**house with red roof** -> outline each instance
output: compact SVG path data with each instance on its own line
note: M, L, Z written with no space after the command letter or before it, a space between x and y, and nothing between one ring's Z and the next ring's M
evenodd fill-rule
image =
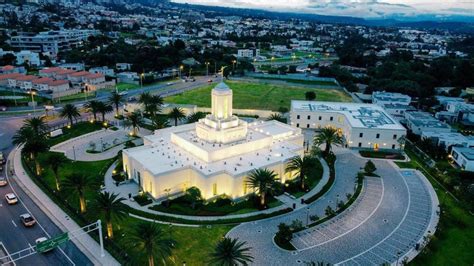
M38 77L33 75L25 75L14 78L15 82L15 87L19 88L23 90L28 90L26 91L33 89L33 81L37 79L38 79Z
M17 73L10 73L6 74L0 74L0 85L7 86L9 86L9 79L13 79L19 77L19 76L23 76L23 74Z
M51 68L46 68L39 70L39 75L42 77L47 77L54 78L55 76L58 71L62 70L62 68L58 67L49 67Z
M46 91L50 88L48 86L48 82L54 81L53 80L53 79L49 77L42 77L37 79L33 81L32 80L33 86L33 88L39 91Z

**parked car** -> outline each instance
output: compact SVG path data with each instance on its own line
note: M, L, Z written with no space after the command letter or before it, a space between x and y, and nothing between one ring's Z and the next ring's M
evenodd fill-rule
M35 225L36 224L36 220L28 213L25 213L20 215L20 219L24 226L26 227L30 227Z
M171 82L168 82L165 84L169 86L174 84Z
M8 204L11 205L18 203L18 199L14 193L9 193L5 195L5 198Z
M0 176L0 187L6 186L8 184L7 180L5 176Z

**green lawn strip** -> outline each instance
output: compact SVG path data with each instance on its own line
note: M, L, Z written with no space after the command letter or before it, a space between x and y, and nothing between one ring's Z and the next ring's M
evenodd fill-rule
M328 168L330 169L329 177L328 181L319 192L312 196L304 200L305 203L308 204L313 202L325 194L331 188L335 181L335 173L334 166Z
M259 79L274 80L285 81L285 82L301 84L309 85L322 86L338 86L337 83L333 82L334 81L316 80L309 80L299 79L285 78L285 76L283 74L281 78L275 77L259 77Z
M183 227L157 223L157 226L161 228L166 233L165 236L170 237L176 241L176 246L173 250L172 255L176 265L181 265L184 261L188 265L204 265L209 259L209 255L213 250L218 241L223 238L226 234L233 226L227 225L202 226L198 227ZM116 234L116 242L123 243L126 238L130 228L134 228L144 221L131 217L130 217L118 222L116 225L117 230ZM121 246L127 254L133 255L135 251L128 245L121 244Z
M74 101L78 100L82 100L95 98L95 92L89 92L85 93L81 92L82 93L79 93L71 95L61 97L57 99L54 100L57 102L61 102L61 103Z
M192 208L190 203L181 201L182 196L178 198L171 200L168 207L165 206L166 203L161 204L157 204L149 208L149 209L166 213L171 213L183 215L202 216L221 216L235 214L240 214L254 212L259 211L256 205L258 203L258 199L252 198L233 203L230 199L224 199L224 201L212 201L207 203L201 204L196 204L194 209ZM275 198L271 198L268 202L268 208L276 207L281 205L282 203Z
M404 160L405 158L405 156L399 152L387 151L382 151L364 150L360 150L359 152L361 156L368 158L372 158L389 159Z
M68 128L66 127L62 128L63 134L56 137L50 138L48 140L49 145L52 146L73 138L89 133L99 130L103 128L103 126L101 122L92 123L88 122L79 122Z
M120 92L134 89L139 88L139 85L135 84L123 83L118 83L116 86L118 91Z
M305 178L305 184L307 189L306 191L302 191L300 187L299 177L298 177L287 184L289 185L284 188L285 192L286 192L297 198L298 198L304 195L314 188L320 181L322 177L323 173L323 168L319 160L315 160L316 164L314 169L307 174Z
M431 183L437 194L441 207L441 212L440 219L436 233L428 245L410 264L415 265L471 265L474 261L474 245L472 241L474 238L474 217L463 207L461 203L457 201L446 192L445 188L440 185L431 174L427 172L420 162L418 157L413 153L406 149L408 156L413 160L409 163L396 163L399 167L419 169L428 179Z
M238 81L225 81L233 91L233 107L237 109L263 109L276 111L281 107L290 108L291 100L305 100L305 92L313 90L316 94L316 100L323 101L335 101L350 102L351 98L341 90L331 89L313 89L294 86L290 86L260 83L254 83ZM211 101L210 92L215 85L207 85L188 92L165 98L165 102L181 104L194 104L200 107L211 107Z

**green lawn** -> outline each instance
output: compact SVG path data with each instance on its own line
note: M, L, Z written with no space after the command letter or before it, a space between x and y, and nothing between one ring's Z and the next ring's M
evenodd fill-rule
M295 86L288 86L263 83L254 83L235 81L225 81L233 91L233 107L237 109L260 109L277 111L281 107L290 108L290 104L291 100L305 100L305 91L316 91L316 100L321 101L351 102L351 97L342 91L333 89L312 89ZM184 104L195 104L200 107L211 107L211 91L214 85L208 85L203 87L177 95L165 98L165 102Z
M60 102L69 102L79 100L85 100L87 96L87 99L91 99L95 97L95 92L88 92L86 93L80 93L66 96L55 99L55 101Z
M136 84L124 83L119 83L116 85L119 92L135 89L139 87L140 86Z
M103 127L101 123L80 122L76 124L75 124L70 128L64 127L66 128L62 128L63 134L53 138L50 138L48 142L49 142L50 146L53 146L66 140L73 138L98 130L102 129Z
M472 265L474 261L474 245L472 240L474 239L474 217L458 202L448 195L445 191L423 167L416 155L408 151L406 151L412 161L408 163L400 162L396 162L397 166L408 168L419 168L429 180L433 186L436 192L441 205L442 215L434 238L425 250L409 264L416 265Z
M209 255L213 250L216 244L233 226L225 225L214 225L209 228L205 226L197 227L189 227L171 226L163 224L158 224L158 226L175 240L177 244L173 252L174 265L182 265L183 261L188 265L205 265L205 262L209 260ZM127 229L121 230L126 235L129 229L144 221L130 217L119 223L119 227ZM130 254L135 253L127 246L123 245L123 248ZM121 242L121 234L114 234L118 236L116 241Z
M299 80L287 78L285 78L285 75L281 75L281 78L265 77L259 77L259 79L278 80L293 83L309 85L322 86L339 86L334 82L330 81L318 80Z

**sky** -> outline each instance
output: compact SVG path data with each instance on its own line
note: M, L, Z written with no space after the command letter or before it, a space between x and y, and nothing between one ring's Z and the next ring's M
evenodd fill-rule
M422 14L434 14L440 17L453 15L474 16L474 0L171 0L175 2L186 3L245 8L256 8L277 11L285 11L310 13L326 15L351 16L369 18L384 18L396 16L401 17L405 16L410 17L416 16Z

